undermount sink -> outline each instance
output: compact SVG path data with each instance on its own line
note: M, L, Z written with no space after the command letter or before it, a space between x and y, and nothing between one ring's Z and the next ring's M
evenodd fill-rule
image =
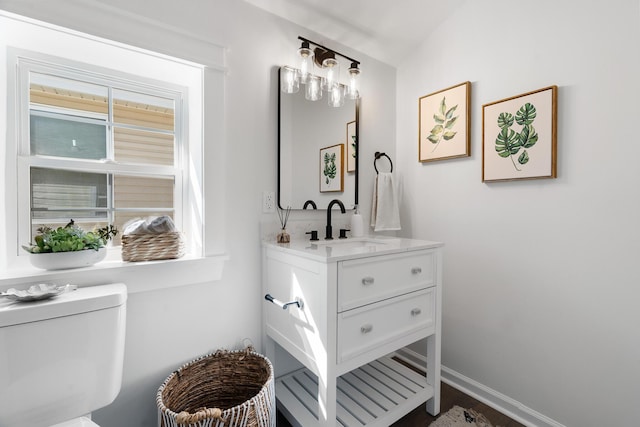
M385 241L381 239L369 238L349 238L345 239L319 240L311 243L320 246L333 247L345 249L358 248L367 248L369 247L374 248L382 246L386 246L391 241Z

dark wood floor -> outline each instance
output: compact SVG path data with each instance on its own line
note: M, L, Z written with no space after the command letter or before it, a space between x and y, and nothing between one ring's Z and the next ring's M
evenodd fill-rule
M496 427L524 427L523 425L511 419L505 415L486 405L469 396L447 384L442 383L441 388L441 410L440 414L443 414L456 405L467 409L471 409L482 414ZM397 422L392 425L394 427L403 427L428 426L429 423L437 418L427 413L425 409L425 405L422 405L415 409Z
M468 409L472 409L482 414L496 427L524 427L523 425L511 419L505 415L446 384L442 382L441 389L441 415L456 405ZM429 423L437 418L430 415L426 412L425 405L422 404L397 422L392 425L392 427L427 427ZM277 427L289 427L292 425L278 412L277 423Z

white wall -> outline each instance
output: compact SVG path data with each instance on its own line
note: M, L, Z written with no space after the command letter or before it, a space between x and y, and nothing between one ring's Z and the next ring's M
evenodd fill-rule
M376 150L392 152L394 148L395 70L362 54L339 46L241 1L229 0L179 2L168 0L150 2L75 0L0 0L1 9L146 48L191 59L204 53L197 51L203 40L179 47L152 38L135 27L120 25L122 17L165 23L172 30L227 47L227 66L225 110L226 144L220 155L225 157L227 193L214 195L207 186L206 203L224 204L227 250L231 258L226 264L222 281L133 294L129 297L124 381L121 393L113 404L95 413L93 419L103 427L140 427L156 425L155 392L164 379L181 364L211 350L239 347L245 337L251 339L257 348L261 348L261 295L260 222L277 222L277 216L262 214L262 191L276 191L276 117L277 94L275 68L280 65L293 62L298 44L297 35L303 35L361 60L363 103L361 113L361 139L363 160L361 170L362 203L370 207L374 171L371 162ZM312 219L324 222L324 212L295 212L290 221ZM218 229L220 224L204 224ZM3 203L3 209L13 209Z
M567 426L638 425L635 409L640 391L638 364L640 357L640 274L637 266L640 247L638 183L640 179L637 121L640 116L640 9L638 0L621 0L584 2L543 0L535 2L488 0L466 2L451 18L444 21L412 56L397 68L397 143L398 169L404 176L403 235L445 241L443 312L443 365ZM481 182L482 154L482 105L555 84L558 88L558 179L485 184ZM417 162L418 97L470 80L472 84L472 157L424 164Z

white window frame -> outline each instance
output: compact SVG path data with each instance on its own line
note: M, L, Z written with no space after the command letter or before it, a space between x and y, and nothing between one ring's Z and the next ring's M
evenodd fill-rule
M183 195L188 178L182 173L187 169L184 160L189 157L184 153L188 151L188 132L183 124L186 113L187 88L168 83L155 81L141 76L127 75L115 71L31 52L23 53L17 58L17 114L18 130L18 237L20 242L31 242L31 192L30 171L31 167L58 168L82 172L157 177L168 177L174 179L174 220L178 229L183 230L185 226L182 213L186 205ZM110 92L120 89L174 100L175 127L174 162L173 166L120 164L114 160L112 150L107 150L107 158L102 161L31 155L30 150L30 73L37 73L95 84L108 87ZM106 119L107 139L112 141L114 124L112 120L111 95L109 95L110 102L109 113ZM110 248L110 252L117 252L119 248ZM85 118L91 114L80 112ZM120 253L111 255L112 259Z
M225 263L229 258L227 247L226 205L227 177L225 101L226 49L206 38L169 27L163 23L128 14L118 14L119 27L138 29L135 33L118 32L107 22L95 32L113 36L111 40L0 10L0 121L0 145L0 164L4 168L0 184L0 231L0 291L15 287L24 288L37 281L51 281L88 286L120 281L127 284L129 293L141 292L221 280ZM17 69L16 58L22 52L36 52L131 74L144 74L153 79L189 87L188 114L184 122L189 134L187 160L189 177L183 196L185 209L183 219L187 255L179 259L141 263L127 263L118 258L104 261L88 268L53 271L38 270L31 266L25 251L16 252L15 248L25 243L18 240L17 182L18 131L16 114ZM139 47L148 46L156 51Z

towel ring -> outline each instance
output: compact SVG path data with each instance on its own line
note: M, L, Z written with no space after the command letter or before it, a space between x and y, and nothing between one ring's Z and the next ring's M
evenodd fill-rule
M374 163L374 167L376 171L377 175L379 173L376 165L376 161L381 157L386 157L389 161L391 168L390 172L394 171L393 170L393 164L389 156L385 153L375 152L374 157L375 155Z

